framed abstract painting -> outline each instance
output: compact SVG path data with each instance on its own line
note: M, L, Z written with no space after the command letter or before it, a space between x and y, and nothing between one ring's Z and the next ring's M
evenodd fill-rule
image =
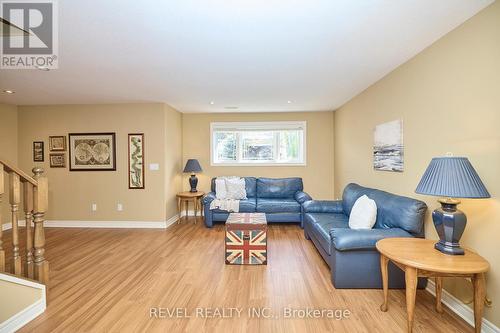
M144 136L143 132L138 134L128 134L128 173L129 189L145 189L145 181L144 158Z
M404 156L403 133L403 120L396 120L381 124L376 126L374 130L373 161L373 166L375 170L384 171L403 172L404 168Z
M70 171L116 171L116 146L115 133L69 133L69 157Z

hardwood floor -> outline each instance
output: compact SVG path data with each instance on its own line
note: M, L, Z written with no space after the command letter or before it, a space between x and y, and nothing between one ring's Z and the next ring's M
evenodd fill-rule
M223 225L208 229L200 222L194 225L192 219L186 223L171 226L168 230L110 229L46 229L47 247L46 255L50 263L50 281L47 311L19 332L295 332L404 332L406 328L406 316L404 292L396 289L389 292L389 311L384 313L379 310L383 297L381 290L335 290L331 284L329 269L310 241L304 239L302 230L297 225L270 225L268 237L268 266L226 266L223 259ZM471 327L447 309L440 315L434 309L434 298L425 291L418 291L415 315L414 332L473 332ZM285 308L304 309L349 310L350 316L339 320L327 318L285 318ZM201 309L226 308L225 315L229 316L229 307L242 310L239 318L235 309L232 318L200 318ZM165 317L167 310L179 309L179 318L150 318L151 308L161 308ZM256 318L248 315L248 309L263 309L265 315L274 314L278 318ZM8 234L3 244L8 247L11 243ZM184 309L191 318L182 318Z

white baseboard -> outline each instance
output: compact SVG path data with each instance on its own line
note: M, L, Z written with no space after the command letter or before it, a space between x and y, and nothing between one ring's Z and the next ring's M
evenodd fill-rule
M166 229L166 221L86 221L64 220L48 220L44 222L44 227L65 228L143 228Z
M41 314L46 310L46 289L44 285L28 280L20 279L14 276L5 274L0 274L0 279L6 281L10 282L28 286L33 288L40 289L42 293L41 299L24 309L5 321L0 324L0 332L5 333L10 333L16 331L34 319Z
M10 230L12 228L12 224L9 222L10 223L6 223L2 225L2 229L3 231ZM18 226L25 227L26 223L25 224L25 220L19 220L18 222Z
M194 211L192 210L188 210L188 212L187 216L194 216ZM181 217L185 217L186 215L185 209L184 211L183 209L180 215ZM197 212L197 216L200 216L200 212Z
M442 303L446 305L452 311L472 326L474 326L474 315L473 310L450 293L443 289L442 296ZM500 333L500 328L499 328L489 321L483 317L482 322L482 326L481 333ZM434 296L435 296L435 282L429 279L428 284L426 290Z
M174 216L167 220L166 223L166 228L168 228L174 224L179 220L179 215L174 215Z
M47 220L43 223L45 227L62 228L136 228L159 229L165 229L174 224L179 218L178 214L165 221L90 221L68 220ZM11 222L2 225L2 230L8 230L12 228ZM17 223L21 226L25 226L25 220L21 220Z

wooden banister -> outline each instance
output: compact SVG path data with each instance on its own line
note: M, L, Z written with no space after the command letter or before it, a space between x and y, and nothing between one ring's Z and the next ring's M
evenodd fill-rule
M23 182L28 182L35 186L37 185L37 183L35 179L20 169L16 167L11 163L7 161L0 158L0 165L4 165L4 171L10 174L12 172L13 172L20 176L20 180Z
M5 253L3 249L3 225L1 213L0 214L0 272L5 272ZM4 191L4 166L0 161L0 208L2 203L2 198Z
M11 164L0 158L0 205L5 191L4 187L6 182L5 173L8 173L9 191L9 199L11 215L12 231L12 273L19 276L23 275L22 266L22 259L20 254L19 241L19 232L18 217L19 207L21 200L21 183L23 186L22 190L24 214L26 221L26 254L24 266L24 276L35 279L44 284L48 284L49 278L49 264L45 257L45 247L44 218L48 205L48 180L43 174L43 169L39 168L33 168L34 177L30 176ZM5 256L1 215L0 216L0 272L5 272ZM32 222L34 225L34 232L31 226Z

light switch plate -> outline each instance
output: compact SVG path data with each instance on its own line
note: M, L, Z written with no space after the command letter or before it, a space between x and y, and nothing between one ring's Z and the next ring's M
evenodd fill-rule
M158 171L159 169L159 164L157 163L153 163L149 164L149 169L152 171Z
M117 211L123 211L123 205L120 203L118 203L117 206Z
M93 212L97 211L97 204L93 203L91 207L92 211L95 211Z

